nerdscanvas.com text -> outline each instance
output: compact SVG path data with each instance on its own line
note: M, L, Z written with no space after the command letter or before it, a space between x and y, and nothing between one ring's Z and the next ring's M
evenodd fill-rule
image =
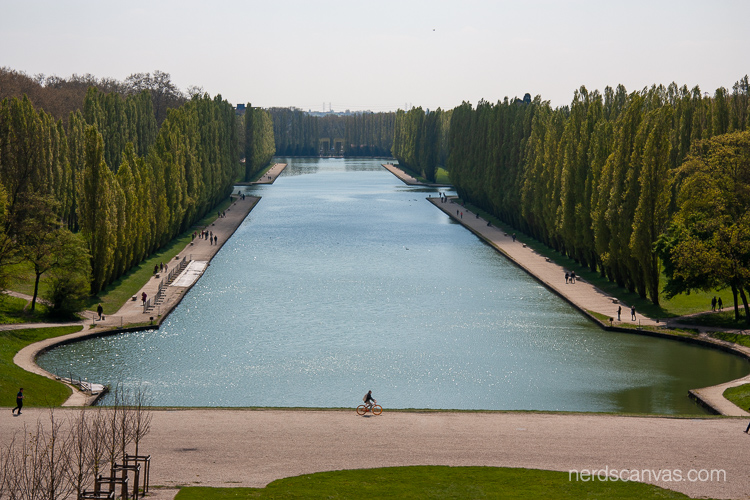
M619 469L606 466L602 468L583 469L579 470L573 469L569 470L569 481L591 482L596 481L629 481L649 483L660 482L727 482L727 476L726 471L722 469L692 469L685 471L681 469Z

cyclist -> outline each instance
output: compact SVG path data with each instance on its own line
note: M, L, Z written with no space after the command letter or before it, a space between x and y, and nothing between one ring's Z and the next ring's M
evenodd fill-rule
M377 403L377 402L372 396L372 390L369 390L367 394L363 397L363 400L366 406L370 409L372 409L373 404Z

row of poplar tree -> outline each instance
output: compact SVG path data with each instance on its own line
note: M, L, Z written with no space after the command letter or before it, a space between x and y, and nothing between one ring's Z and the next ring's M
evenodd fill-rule
M398 160L399 164L420 175L430 182L436 182L437 166L445 166L447 162L449 144L448 140L451 122L452 110L445 112L439 108L434 111L424 111L420 106L406 112L402 110L397 111L394 124L394 140L392 148L392 156Z
M321 140L327 140L332 148L336 140L341 140L343 145L342 154L347 157L360 156L390 156L393 139L395 113L389 112L374 113L370 112L359 112L346 115L334 115L316 116L295 108L269 108L272 117L277 156L316 156L320 154Z
M196 95L179 107L171 110L158 127L150 93L145 91L125 96L115 93L106 94L90 88L81 109L70 114L66 126L41 109L35 109L28 97L4 99L0 104L0 278L6 278L11 265L25 260L32 263L36 273L35 304L40 276L50 279L51 299L56 309L75 310L86 295L97 292L144 258L187 229L230 194L235 181L252 174L251 169L241 172L240 157L243 149L255 171L268 164L273 153L273 132L269 114L259 110L245 127L244 118L236 116L234 108L219 96Z
M396 122L395 154L429 172L432 155L445 146L449 152L447 168L459 196L624 287L659 304L661 264L665 264L672 294L692 289L730 286L742 298L747 312L746 291L750 291L750 140L750 96L747 76L735 84L731 92L720 87L711 98L697 88L656 86L629 94L623 86L592 92L580 87L569 106L554 108L541 99L506 100L493 104L481 100L474 109L468 102L452 109L447 140L427 122L431 114L413 108ZM691 169L717 182L707 171L720 178L733 178L731 185L719 182L708 198L715 213L710 215L702 204L701 217L725 221L722 227L695 224L695 213L685 213L686 206L695 206L700 187L685 172ZM724 238L691 262L692 277L672 251L690 234L693 242ZM722 260L717 247L722 245L735 256ZM690 251L683 244L683 264L688 264ZM719 273L716 263L735 268ZM685 187L692 184L692 196L686 194ZM675 223L683 224L675 236ZM719 191L734 193L723 198ZM733 234L719 237L721 230ZM447 146L433 143L446 140Z

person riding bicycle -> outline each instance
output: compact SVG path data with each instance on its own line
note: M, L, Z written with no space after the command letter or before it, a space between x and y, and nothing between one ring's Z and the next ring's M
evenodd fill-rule
M372 396L372 390L369 390L367 394L363 397L363 400L365 404L368 408L372 408L373 404L377 403L377 402Z

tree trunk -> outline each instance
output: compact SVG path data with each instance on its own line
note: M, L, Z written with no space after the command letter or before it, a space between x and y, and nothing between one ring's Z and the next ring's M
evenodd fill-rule
M745 312L745 321L749 326L750 324L750 307L748 304L747 296L746 296L744 288L740 287L739 290L740 294L743 304Z
M738 294L736 286L733 283L731 286L732 290L734 303L735 321L739 321L739 315L738 298Z
M33 313L35 310L35 306L38 295L38 291L41 273L37 270L36 273L34 291L31 304L31 312Z

